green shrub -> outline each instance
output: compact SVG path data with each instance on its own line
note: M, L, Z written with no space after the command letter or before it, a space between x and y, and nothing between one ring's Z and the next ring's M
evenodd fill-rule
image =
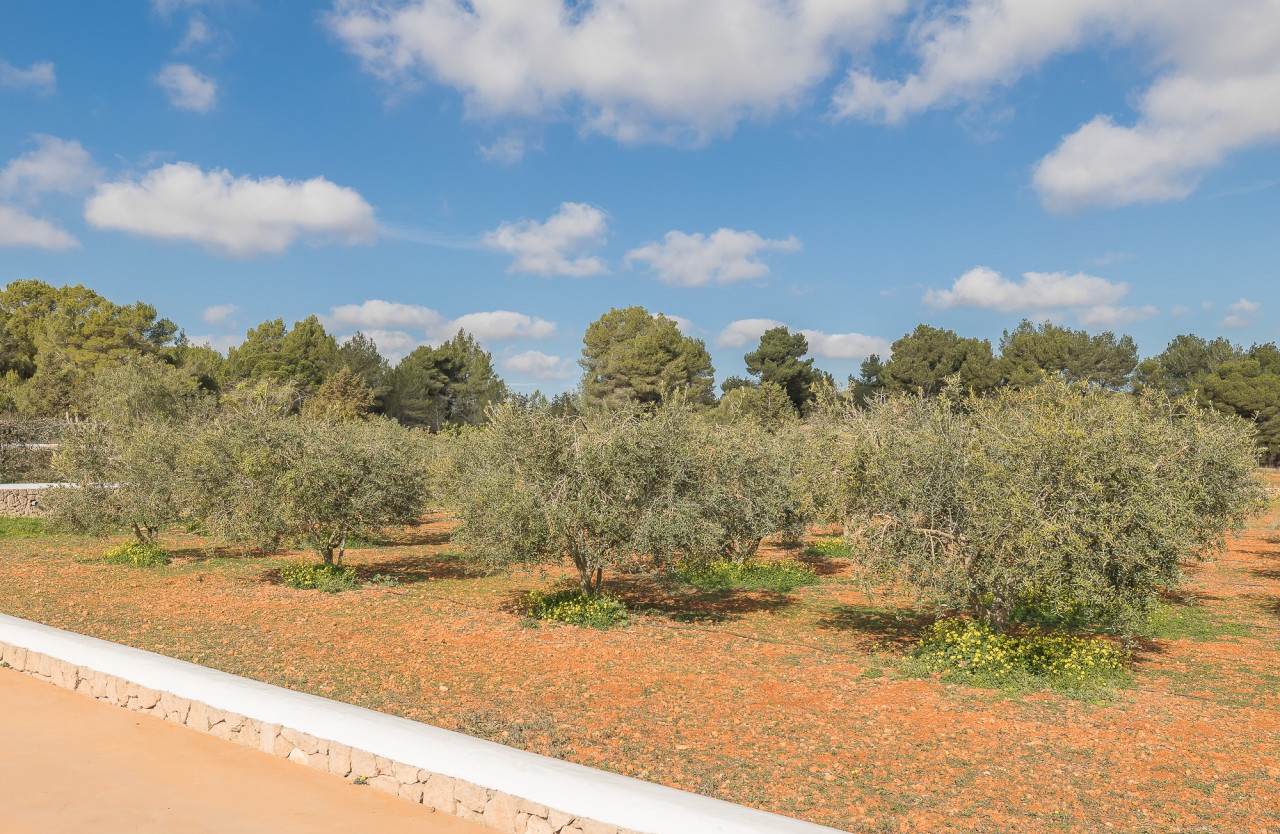
M40 536L47 534L44 520L39 518L25 517L0 517L0 538L15 537Z
M998 633L987 623L967 619L950 618L939 621L929 628L912 655L927 671L943 673L946 678L996 687L1045 686L1056 689L1073 690L1089 689L1124 680L1127 654L1105 639L1080 637L1059 631L1049 632L1034 628L1018 634Z
M840 537L818 537L811 542L807 550L808 554L832 558L851 558L853 554L850 546Z
M299 562L284 565L280 570L280 576L286 586L297 589L312 589L328 592L337 592L355 589L358 585L355 568L311 562Z
M111 548L105 552L103 559L107 564L127 564L139 567L152 567L170 564L169 554L162 548L154 544L135 541L131 541Z
M577 588L570 588L546 594L538 591L530 592L523 600L524 612L533 619L559 622L602 629L625 623L628 617L625 605L618 599L606 594L588 594Z
M682 581L704 590L741 589L757 589L787 592L797 587L817 583L817 576L811 568L795 560L782 560L767 562L750 561L739 563L724 559L681 563L677 568L677 573Z

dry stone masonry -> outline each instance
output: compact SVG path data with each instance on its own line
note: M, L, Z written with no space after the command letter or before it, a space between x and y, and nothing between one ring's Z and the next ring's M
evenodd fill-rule
M0 516L19 517L34 517L42 514L41 503L44 493L52 484L0 484Z

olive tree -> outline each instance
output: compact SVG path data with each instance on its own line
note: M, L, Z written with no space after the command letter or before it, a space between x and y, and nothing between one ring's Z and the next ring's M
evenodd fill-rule
M205 420L212 410L212 399L190 375L153 357L134 357L99 373L89 391L92 407L91 418L70 423L63 429L53 466L63 486L50 491L47 500L49 516L55 526L78 532L102 534L121 529L131 530L139 541L157 544L162 528L182 520L187 506L181 487L185 441L196 423Z
M1259 505L1260 488L1252 476L1257 457L1248 422L1150 395L1139 397L1057 381L1021 390L1006 389L986 398L900 396L874 402L864 410L848 409L833 398L812 428L816 441L807 449L801 488L833 520L840 520L872 575L892 576L948 607L959 608L1003 628L1019 606L1035 605L1050 616L1079 617L1128 630L1151 611L1159 588L1180 583L1182 565L1217 548Z
M576 569L582 591L599 593L605 569L656 567L680 553L705 553L718 546L718 531L706 522L702 503L707 471L700 442L705 438L704 426L684 403L660 405L647 414L640 406L595 410L579 416L557 416L547 409L508 403L491 409L489 426L459 434L449 451L446 481L455 512L461 522L457 539L491 566L565 559Z
M427 500L426 472L418 438L393 420L383 418L360 421L308 420L286 415L250 411L226 415L206 427L194 438L187 468L187 495L209 531L223 538L272 550L285 541L299 541L317 553L326 564L341 564L349 536L373 534L389 525L411 523L419 518Z

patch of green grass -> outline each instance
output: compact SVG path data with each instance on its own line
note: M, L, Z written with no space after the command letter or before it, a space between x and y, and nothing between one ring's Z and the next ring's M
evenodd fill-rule
M40 518L26 517L0 517L0 538L9 537L30 537L48 535L44 520Z
M1223 619L1207 609L1196 605L1160 603L1140 632L1142 636L1155 639L1190 639L1198 641L1209 641L1224 637L1248 637L1251 630L1244 624Z
M703 562L687 562L677 566L677 574L681 580L702 590L719 590L736 589L787 592L797 587L816 583L818 579L812 568L793 560L782 560L766 562L751 561L739 563L721 559Z
M617 598L604 594L587 594L577 588L569 588L547 594L539 591L530 592L523 600L524 614L536 620L544 620L603 629L626 623L629 618L624 604Z
M944 680L1000 689L1021 690L1047 689L1076 693L1093 692L1130 681L1126 667L1127 653L1103 638L1078 636L1062 631L1046 631L1036 628L1013 634L996 632L987 624L967 619L949 618L938 621L930 628L912 653L912 659L922 671L941 673Z
M131 541L111 548L104 553L102 560L108 564L125 564L137 567L154 567L168 565L170 561L170 555L164 549L154 544L135 541Z
M852 548L840 537L818 537L812 541L805 552L810 555L831 558L852 558Z
M280 568L280 576L285 585L297 589L312 589L331 593L355 589L359 586L355 568L312 562L288 563Z

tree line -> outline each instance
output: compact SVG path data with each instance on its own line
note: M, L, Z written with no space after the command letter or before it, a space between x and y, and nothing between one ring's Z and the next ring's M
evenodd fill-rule
M287 327L281 318L262 322L224 356L206 345L192 345L179 328L148 303L118 304L81 285L55 288L41 281L22 279L0 290L0 413L26 420L91 415L93 382L98 375L125 362L149 364L181 386L217 397L267 381L293 389L292 409L335 409L390 416L404 425L436 430L484 423L489 406L509 399L544 404L560 414L630 404L651 407L678 393L688 404L772 420L806 415L822 388L836 386L830 374L816 367L805 336L781 326L764 332L755 348L744 355L745 375L725 379L717 398L713 363L704 341L683 334L672 319L637 306L611 310L587 327L580 362L583 374L575 391L551 397L512 394L495 370L492 355L464 330L440 344L418 347L392 366L369 337L358 332L340 344L315 315ZM935 396L947 385L982 396L1052 378L1137 394L1151 389L1254 422L1265 459L1280 460L1280 350L1273 342L1241 346L1222 338L1179 335L1157 356L1140 359L1132 337L1025 320L1003 334L997 345L923 323L894 342L889 358L871 355L847 382L846 393L858 406L897 392Z

